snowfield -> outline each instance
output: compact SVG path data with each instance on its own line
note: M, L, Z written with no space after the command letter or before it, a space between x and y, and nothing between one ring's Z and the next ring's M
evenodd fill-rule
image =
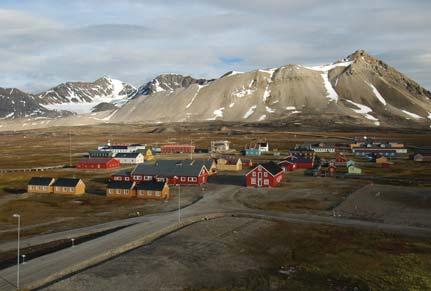
M244 114L243 118L246 119L250 117L255 111L257 107L258 106L255 105L251 106L249 110Z
M347 100L347 103L348 102L360 109L351 109L354 111L359 114L361 114L366 118L370 120L375 121L374 124L378 126L380 123L378 119L371 115L369 113L373 111L372 109L367 106L360 104L354 102L350 100Z
M411 117L415 119L422 119L424 118L414 113L408 112L410 111L402 110L402 112Z

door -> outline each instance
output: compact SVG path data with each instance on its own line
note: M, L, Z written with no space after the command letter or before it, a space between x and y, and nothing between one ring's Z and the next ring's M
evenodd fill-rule
M258 176L257 183L258 187L262 187L262 172L258 172Z

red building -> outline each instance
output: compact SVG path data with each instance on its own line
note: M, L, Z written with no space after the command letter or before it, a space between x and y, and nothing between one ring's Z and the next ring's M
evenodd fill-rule
M297 166L294 162L288 161L286 160L286 161L279 162L278 165L285 171L283 172L294 171L296 168L297 170Z
M193 153L195 150L195 146L187 144L167 144L169 145L165 145L161 146L161 153L167 154L176 153Z
M246 174L246 186L259 188L262 187L274 187L278 185L282 180L284 172L282 168L272 161L268 163L259 164Z
M81 169L110 169L117 168L121 165L120 164L119 160L112 158L108 157L110 158L93 158L83 159L79 161L76 165L76 168Z

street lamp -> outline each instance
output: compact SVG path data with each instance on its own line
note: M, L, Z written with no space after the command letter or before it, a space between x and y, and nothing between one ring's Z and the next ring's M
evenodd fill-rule
M22 260L22 264L25 264L25 260L26 256L24 253L22 256L21 254Z
M20 287L20 227L21 229L20 215L18 214L13 214L13 217L18 219L17 236L17 272L16 281L17 289L21 288Z
M74 245L75 239L73 238L71 238L72 247L74 247Z

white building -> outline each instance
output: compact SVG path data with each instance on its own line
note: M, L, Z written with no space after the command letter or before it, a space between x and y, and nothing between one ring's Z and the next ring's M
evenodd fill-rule
M269 143L267 142L259 142L257 145L259 151L262 152L268 152L269 150Z
M230 141L224 140L220 140L222 141L211 141L211 152L222 152L229 151L230 149Z
M331 145L326 145L321 144L317 145L312 145L311 144L310 149L317 153L334 153L335 151L335 147Z
M131 152L127 153L117 153L114 157L120 161L120 164L139 164L144 163L144 155L141 153L134 152Z

